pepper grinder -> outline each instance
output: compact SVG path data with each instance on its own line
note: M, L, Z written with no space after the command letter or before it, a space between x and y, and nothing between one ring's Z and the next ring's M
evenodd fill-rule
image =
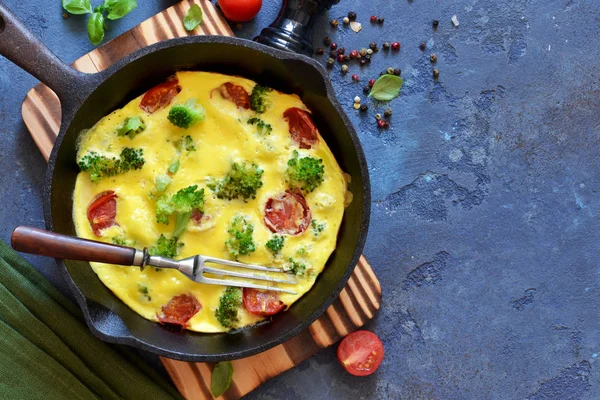
M254 41L283 50L286 50L310 56L313 54L312 38L312 33L315 17L335 4L339 3L340 0L283 0L282 7L275 21L266 28L262 30L260 35L253 39Z

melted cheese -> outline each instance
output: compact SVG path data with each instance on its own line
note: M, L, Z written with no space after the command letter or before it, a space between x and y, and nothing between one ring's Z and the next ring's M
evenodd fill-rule
M196 184L205 189L205 213L210 219L199 227L190 227L179 239L183 244L178 259L200 254L231 259L224 242L229 238L227 230L233 217L240 212L254 225L255 251L238 259L242 262L282 267L290 257L306 264L311 271L304 277L298 277L299 285L289 286L297 291L298 295L280 294L281 299L288 307L310 289L335 248L337 235L343 217L346 186L343 174L330 150L322 138L309 150L300 149L291 138L283 113L290 107L306 108L298 96L271 91L268 95L271 105L260 118L274 127L270 135L259 135L255 126L245 122L256 114L252 111L240 109L213 90L226 82L242 85L250 94L255 83L244 78L204 72L178 72L177 76L182 89L171 104L182 104L192 97L206 108L206 119L186 130L174 126L167 119L169 106L147 116L139 107L141 96L102 119L80 138L78 159L89 151L117 157L124 147L142 148L145 161L143 168L91 183L88 172L78 174L75 188L73 215L78 236L109 242L115 237L122 236L134 241L136 248L153 247L161 233L169 238L174 227L174 217L168 225L157 223L155 204L155 177L166 173L169 166L179 155L174 143L189 134L192 138L197 151L181 153L179 169L165 192L169 196L183 188ZM91 263L93 269L104 284L137 313L150 320L157 321L156 316L172 297L186 293L194 295L203 307L190 321L188 329L201 332L220 332L229 330L219 323L214 314L225 287L193 282L177 271L145 269L96 263ZM263 222L264 206L268 199L287 189L284 172L294 150L298 150L301 156L310 156L322 159L325 170L323 183L306 198L314 219L326 227L317 236L310 227L299 236L286 236L282 253L275 258L264 245L273 235ZM253 200L221 200L214 197L207 185L211 177L221 178L230 170L232 162L255 162L264 172L262 176L263 185ZM106 190L114 190L117 196L116 226L103 230L101 239L94 235L87 219L87 208L94 196ZM147 128L132 139L127 136L118 137L115 132L126 117L141 116ZM247 312L242 306L238 328L265 319Z

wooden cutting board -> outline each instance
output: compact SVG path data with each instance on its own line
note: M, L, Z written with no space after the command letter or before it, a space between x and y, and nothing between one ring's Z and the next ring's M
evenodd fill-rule
M238 399L270 379L292 368L317 353L320 349L330 346L371 319L379 308L381 300L381 288L376 276L364 257L361 257L353 275L339 297L326 312L305 331L285 343L258 355L233 361L233 381L229 389L220 399ZM184 0L140 24L136 27L85 55L71 64L78 70L90 73L101 71L128 54L145 46L171 38L197 34L234 36L230 28L211 2L204 0ZM45 85L39 84L28 93L22 105L23 120L43 156L48 159L60 127L61 114L60 103L56 95ZM162 362L176 386L185 398L191 400L212 399L210 383L213 364L183 362L161 357ZM202 8L205 21L193 32L188 32L183 28L182 20L187 10L194 2Z

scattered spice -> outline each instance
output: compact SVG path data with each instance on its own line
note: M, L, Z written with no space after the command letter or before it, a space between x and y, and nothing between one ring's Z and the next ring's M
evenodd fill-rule
M378 49L377 43L375 42L371 42L369 45L369 49L374 50L372 51L377 51Z
M363 88L363 92L366 94L368 94L370 90L370 86L366 85L368 86L364 86Z
M360 111L364 112L368 110L368 105L365 103L364 103L360 105Z
M421 42L419 46L420 50L425 51L426 49L426 44L425 42Z
M348 17L350 21L355 21L357 17L357 16L356 12L351 11L349 12L348 13Z
M337 57L337 52L334 50L330 50L330 54L329 52L330 57L335 58Z
M380 113L377 113L375 116L376 120L378 120L378 121L382 119L382 117Z
M431 63L436 63L437 61L437 57L435 53L433 53L430 55L430 59Z
M336 19L332 19L330 23L332 27L337 28L339 24L339 21Z
M350 23L350 27L353 31L357 33L362 29L362 25L358 22L353 21L351 22Z
M331 38L329 36L325 36L327 37L324 37L323 42L325 46L329 46L331 43Z
M391 45L392 50L397 51L399 51L401 46L399 42L393 42Z
M358 82L360 79L358 75L357 74L353 74L352 76L352 80Z
M359 96L355 96L354 101L354 103L360 103L361 100Z
M360 56L363 57L366 55L367 55L367 49L365 48L361 48L359 52Z
M371 16L370 17L370 22L372 23L376 23L377 21L377 16L373 15Z
M393 67L389 67L388 69L387 67L386 73L390 75L394 75L394 69Z
M360 61L360 65L362 66L366 65L368 61L366 60L368 59L361 59Z
M331 68L334 65L335 61L333 58L328 58L327 62L327 66Z
M453 15L451 19L452 22L455 27L458 27L459 25L459 23L458 19L456 15Z
M316 54L319 55L323 55L324 53L324 49L322 48L317 48L316 50Z
M371 57L373 57L369 54L367 54L364 58L366 62L366 63L370 63L371 61Z
M382 17L378 17L377 19L377 23L379 24L383 24L384 22L384 18Z
M434 70L433 68L433 76L434 78L438 78L439 76L439 71L436 67Z
M344 22L342 23L346 25L349 24L350 21L348 17L344 17L342 21Z
M342 74L346 74L348 70L348 65L344 64L343 64L341 68Z
M368 82L368 86L369 88L373 86L375 82L375 79L370 79Z
M342 56L345 52L345 48L343 47L337 49L337 54L339 55L341 54Z
M344 55L340 54L338 54L337 57L337 61L341 63L344 62Z
M392 113L392 109L390 108L386 108L384 111L384 117L388 118L391 117Z
M357 50L351 50L350 54L350 58L354 59L358 58L359 54Z
M395 68L393 72L394 72L394 75L399 76L401 75L401 69L397 68Z
M439 22L438 20L433 20L432 24L433 28L433 29L437 29L438 28Z
M378 128L385 128L386 126L386 121L380 119L380 120L377 121Z
M360 104L358 103L354 103L353 108L354 106L354 109L358 110L360 108Z
M337 48L337 43L333 42L332 42L330 46L330 47L332 50L336 50Z
M383 45L382 44L384 50L389 50L390 46L390 43L388 42L384 42Z
M371 49L367 49L367 55L372 55L373 54L373 50Z
M351 59L349 55L344 55L344 61L350 61L350 59Z

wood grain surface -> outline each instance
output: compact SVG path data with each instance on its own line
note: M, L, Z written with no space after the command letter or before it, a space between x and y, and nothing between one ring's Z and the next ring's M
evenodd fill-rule
M238 399L272 378L292 368L317 353L320 349L330 346L349 333L359 328L375 315L381 304L381 288L378 280L365 258L361 257L354 273L336 301L308 329L285 343L263 353L247 358L232 361L234 370L232 386L218 399ZM90 73L100 71L132 52L143 47L166 39L188 35L205 34L234 36L232 31L211 3L203 0L184 0L140 24L136 27L73 62L73 67L81 71ZM61 112L58 97L45 85L39 84L28 93L22 105L23 120L43 156L48 159L60 128ZM160 358L176 386L187 400L201 400L214 398L209 391L213 363L192 363ZM185 13L194 2L204 11L204 22L193 32L184 31L182 21Z

